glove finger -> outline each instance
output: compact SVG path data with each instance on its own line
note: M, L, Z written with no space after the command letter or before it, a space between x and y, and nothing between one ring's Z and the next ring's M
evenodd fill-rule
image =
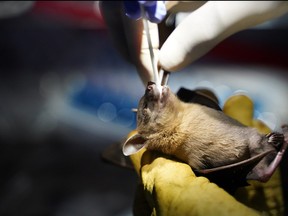
M113 41L114 45L126 60L132 63L136 66L138 72L145 86L147 82L153 80L153 68L152 66L146 32L143 27L143 19L136 21L127 17L124 13L123 6L122 2L112 1L103 1L99 6L103 17L107 26ZM148 26L150 34L154 55L156 62L158 62L159 42L159 37L157 24L148 21Z
M205 54L227 37L237 32L281 15L287 12L288 3L284 1L280 2L267 1L259 3L255 1L245 2L224 1L220 2L216 1L208 1L208 2L185 18L177 27L162 46L159 55L159 63L165 70L172 71L176 71L185 67Z
M99 6L100 11L103 18L110 34L111 39L114 46L121 54L126 60L130 61L129 56L129 52L125 31L125 29L122 17L126 15L123 15L122 4L122 3L118 1L100 1Z
M166 15L166 9L164 1L145 1L144 6L146 12L146 16L148 19L150 21L154 23L159 23L163 20ZM151 2L154 2L154 4L151 4ZM143 0L142 2L144 2Z
M139 3L136 1L123 1L124 5L125 12L128 17L132 19L137 19L141 18L141 9Z
M185 12L191 12L197 9L207 2L208 1L166 1L165 4L166 8L170 13Z
M145 85L146 85L148 81L152 81L154 80L153 73L153 69L152 64L149 47L147 39L147 34L145 30L146 29L143 29L141 38L140 51L138 55L136 56L139 56L138 62L136 62L136 66L139 74L144 84ZM158 28L157 24L153 23L152 23L148 21L148 26L153 50L154 58L154 64L157 64L158 60L159 50L159 39Z

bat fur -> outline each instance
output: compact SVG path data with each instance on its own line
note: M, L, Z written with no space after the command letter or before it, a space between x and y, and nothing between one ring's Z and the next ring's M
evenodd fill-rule
M273 152L267 156L254 168L259 176L259 171L265 170L274 158L284 142L284 135L280 133L273 133L266 135L259 134L255 128L247 127L220 111L195 103L187 103L180 101L174 93L172 93L168 86L162 86L162 94L158 91L153 82L149 82L145 94L141 99L139 103L137 115L137 126L138 136L141 137L143 144L148 150L154 150L162 152L169 155L172 155L187 163L193 168L197 170L222 166L239 162L269 150ZM124 144L123 151L125 155L133 154L143 147L139 144L135 150L130 150L128 144Z

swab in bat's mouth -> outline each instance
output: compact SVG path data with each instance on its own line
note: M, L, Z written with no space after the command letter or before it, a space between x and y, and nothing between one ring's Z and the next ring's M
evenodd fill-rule
M162 92L162 86L158 87L155 82L150 82L152 81L148 82L146 89L145 96L152 99L157 100L161 98Z

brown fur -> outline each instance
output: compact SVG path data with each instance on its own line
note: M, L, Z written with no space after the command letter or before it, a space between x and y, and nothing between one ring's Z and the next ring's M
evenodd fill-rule
M172 93L168 87L163 87L162 94L158 93L155 84L149 83L145 94L139 102L137 117L137 132L146 140L145 145L147 149L160 151L166 154L173 155L185 162L195 169L200 169L216 167L241 161L257 154L262 151L273 149L276 151L272 145L267 144L267 138L259 133L254 129L243 125L219 111L198 104L182 102Z

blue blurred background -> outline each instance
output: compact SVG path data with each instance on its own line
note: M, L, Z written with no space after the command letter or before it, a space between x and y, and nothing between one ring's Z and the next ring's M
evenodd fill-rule
M101 162L100 155L108 146L121 140L136 126L135 115L130 110L137 107L138 100L144 92L144 86L141 82L134 67L123 60L113 47L102 19L93 2L89 1L74 2L68 1L37 1L33 4L22 7L28 7L24 12L0 17L0 128L2 176L0 180L0 215L115 215L132 215L132 207L135 189L137 184L137 175L132 171ZM243 93L252 98L255 104L255 118L261 119L273 129L278 130L282 124L288 122L288 78L287 74L288 26L287 15L276 20L236 34L223 42L201 59L179 72L171 75L169 85L175 93L181 87L192 89L205 87L214 91L222 106L230 95ZM5 1L0 3L0 10L9 7L9 3Z

